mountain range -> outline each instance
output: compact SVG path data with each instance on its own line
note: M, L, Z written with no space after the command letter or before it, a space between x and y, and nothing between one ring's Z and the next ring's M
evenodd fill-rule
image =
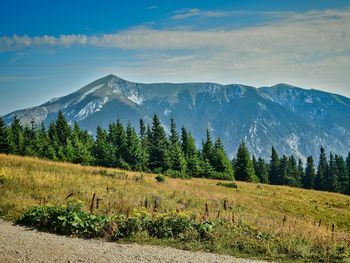
M162 83L146 84L130 82L114 75L108 75L89 84L73 93L63 97L53 99L39 106L13 112L4 116L5 122L10 123L16 115L24 125L34 120L37 124L43 122L47 125L56 118L58 111L62 111L70 123L77 122L80 127L94 133L98 125L106 128L110 122L115 121L119 118L124 124L130 121L133 126L138 127L139 119L143 118L147 123L151 123L152 116L156 113L160 118L166 130L169 130L170 117L174 118L179 128L184 126L191 131L199 145L204 137L207 128L211 131L214 137L219 136L222 140L228 153L232 156L236 151L240 140L244 140L252 154L269 159L272 144L280 154L293 154L297 157L304 159L309 155L318 156L320 145L325 146L327 150L344 155L350 150L350 98L317 90L308 90L284 84L280 84L270 87L262 87L258 88L236 84L224 85L213 83Z

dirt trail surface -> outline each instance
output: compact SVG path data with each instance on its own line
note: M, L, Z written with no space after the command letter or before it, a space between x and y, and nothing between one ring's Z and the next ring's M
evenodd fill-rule
M98 240L88 240L75 238L71 238L37 231L33 229L14 225L12 223L0 220L0 262L6 263L19 262L81 262L103 263L106 262L116 262L120 263L125 262L132 263L141 262L145 263L166 262L217 262L224 263L228 262L239 263L258 263L263 261L259 261L244 259L237 259L229 256L225 256L201 252L191 252L165 247L149 246L133 244L119 244Z

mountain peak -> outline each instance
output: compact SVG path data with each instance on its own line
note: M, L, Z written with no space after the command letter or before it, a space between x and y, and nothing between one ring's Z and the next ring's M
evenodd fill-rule
M236 152L240 140L244 139L253 154L268 158L270 154L270 145L274 145L281 154L294 154L301 158L310 155L317 155L321 144L328 145L329 150L336 151L341 154L346 154L350 146L350 99L345 98L325 92L317 92L313 90L303 89L282 83L269 87L256 88L237 84L224 85L206 82L198 83L156 83L146 84L128 81L113 74L109 74L66 96L52 100L37 107L14 112L4 116L5 122L10 123L16 115L23 124L29 124L33 120L38 123L43 122L47 125L56 117L59 110L63 112L70 123L78 122L82 128L94 133L98 124L106 129L111 121L115 121L118 117L125 123L129 122L137 128L140 117L150 124L154 112L158 115L163 124L168 127L170 115L174 117L179 126L185 126L191 131L198 142L203 139L205 129L210 128L215 136L219 136L231 155Z
M124 82L128 81L118 76L113 74L110 74L106 76L105 75L104 79L110 80L114 79L112 80L126 81Z

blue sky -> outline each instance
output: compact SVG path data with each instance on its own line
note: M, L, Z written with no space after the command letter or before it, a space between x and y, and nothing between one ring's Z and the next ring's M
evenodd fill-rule
M132 81L147 82L164 82L210 81L221 83L241 83L259 87L283 82L302 87L320 89L350 96L350 1L296 1L205 1L201 0L185 1L45 1L34 0L29 1L4 0L1 4L0 17L0 115L18 109L38 105L52 98L65 95L100 77L111 73Z

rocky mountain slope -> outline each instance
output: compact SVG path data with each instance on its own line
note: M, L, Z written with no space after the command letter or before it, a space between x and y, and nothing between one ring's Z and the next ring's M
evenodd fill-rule
M106 128L110 122L120 118L125 124L128 120L137 127L140 117L150 123L153 114L157 113L165 127L168 129L171 115L176 121L178 127L185 126L193 133L199 145L204 136L205 129L209 128L214 136L220 136L229 154L235 153L240 140L244 139L252 153L269 159L271 144L281 153L294 154L298 157L304 158L311 154L318 157L320 145L324 145L327 150L346 155L350 148L350 99L342 96L316 90L308 90L282 84L271 87L256 88L237 84L223 85L212 83L191 83L175 84L167 83L145 84L130 82L113 75L109 75L91 83L75 92L66 96L51 100L37 107L16 111L4 116L6 122L10 123L15 116L19 117L23 123L28 123L33 120L47 124L56 118L57 113L60 109L71 123L77 122L81 127L94 133L98 124Z

